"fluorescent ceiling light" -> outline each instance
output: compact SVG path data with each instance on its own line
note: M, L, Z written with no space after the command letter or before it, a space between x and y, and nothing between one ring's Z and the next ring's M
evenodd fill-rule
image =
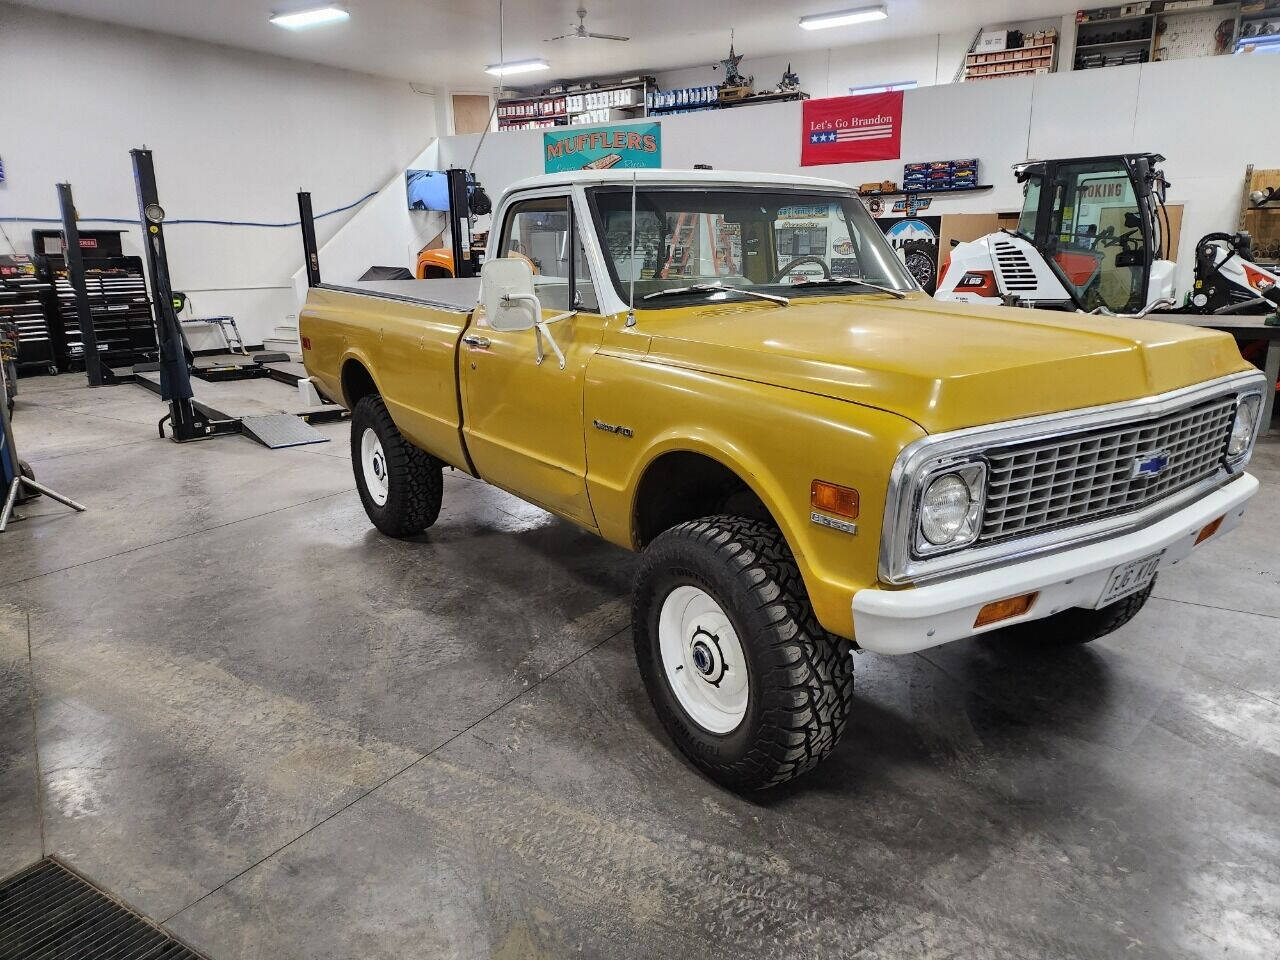
M503 76L533 72L550 69L550 64L544 59L532 59L491 65L485 68L486 73L496 76Z
M819 30L878 20L886 19L888 14L885 6L881 4L828 13L810 15L801 17L799 21L800 28L808 30Z
M332 5L293 12L273 14L269 19L271 23L289 29L300 29L342 21L349 19L349 13L343 9Z

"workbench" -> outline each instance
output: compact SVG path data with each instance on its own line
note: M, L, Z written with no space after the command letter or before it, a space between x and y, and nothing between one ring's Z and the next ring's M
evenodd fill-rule
M1265 325L1266 315L1204 315L1152 314L1151 318L1169 322L1217 330L1232 334L1238 340L1267 340L1264 364L1264 371L1271 387L1264 395L1262 435L1271 429L1276 393L1276 385L1280 378L1280 326Z

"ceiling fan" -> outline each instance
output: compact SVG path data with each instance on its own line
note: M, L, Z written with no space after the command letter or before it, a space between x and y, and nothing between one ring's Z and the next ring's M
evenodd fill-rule
M556 41L564 39L576 39L583 40L594 39L629 42L630 37L591 32L586 29L585 22L586 11L585 7L579 7L576 12L579 20L578 24L573 28L571 33L551 38L547 38L547 42Z

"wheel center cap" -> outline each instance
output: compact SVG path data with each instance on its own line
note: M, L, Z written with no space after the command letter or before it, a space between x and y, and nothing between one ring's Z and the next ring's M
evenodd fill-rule
M704 680L714 686L718 686L727 669L717 636L701 626L697 626L694 631L689 648L690 659L693 667Z

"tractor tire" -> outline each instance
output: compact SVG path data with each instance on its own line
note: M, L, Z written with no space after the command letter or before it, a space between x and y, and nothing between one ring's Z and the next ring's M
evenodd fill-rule
M781 784L811 769L833 751L846 727L852 704L853 672L850 643L827 633L814 618L797 565L781 533L769 522L724 514L682 523L657 536L643 553L634 584L632 622L636 659L651 702L668 733L691 762L713 779L735 790L757 790Z
M440 512L443 488L442 461L414 446L400 434L380 396L372 393L358 401L351 415L351 453L356 485L367 515L379 531L393 538L407 538L417 534L434 524Z

